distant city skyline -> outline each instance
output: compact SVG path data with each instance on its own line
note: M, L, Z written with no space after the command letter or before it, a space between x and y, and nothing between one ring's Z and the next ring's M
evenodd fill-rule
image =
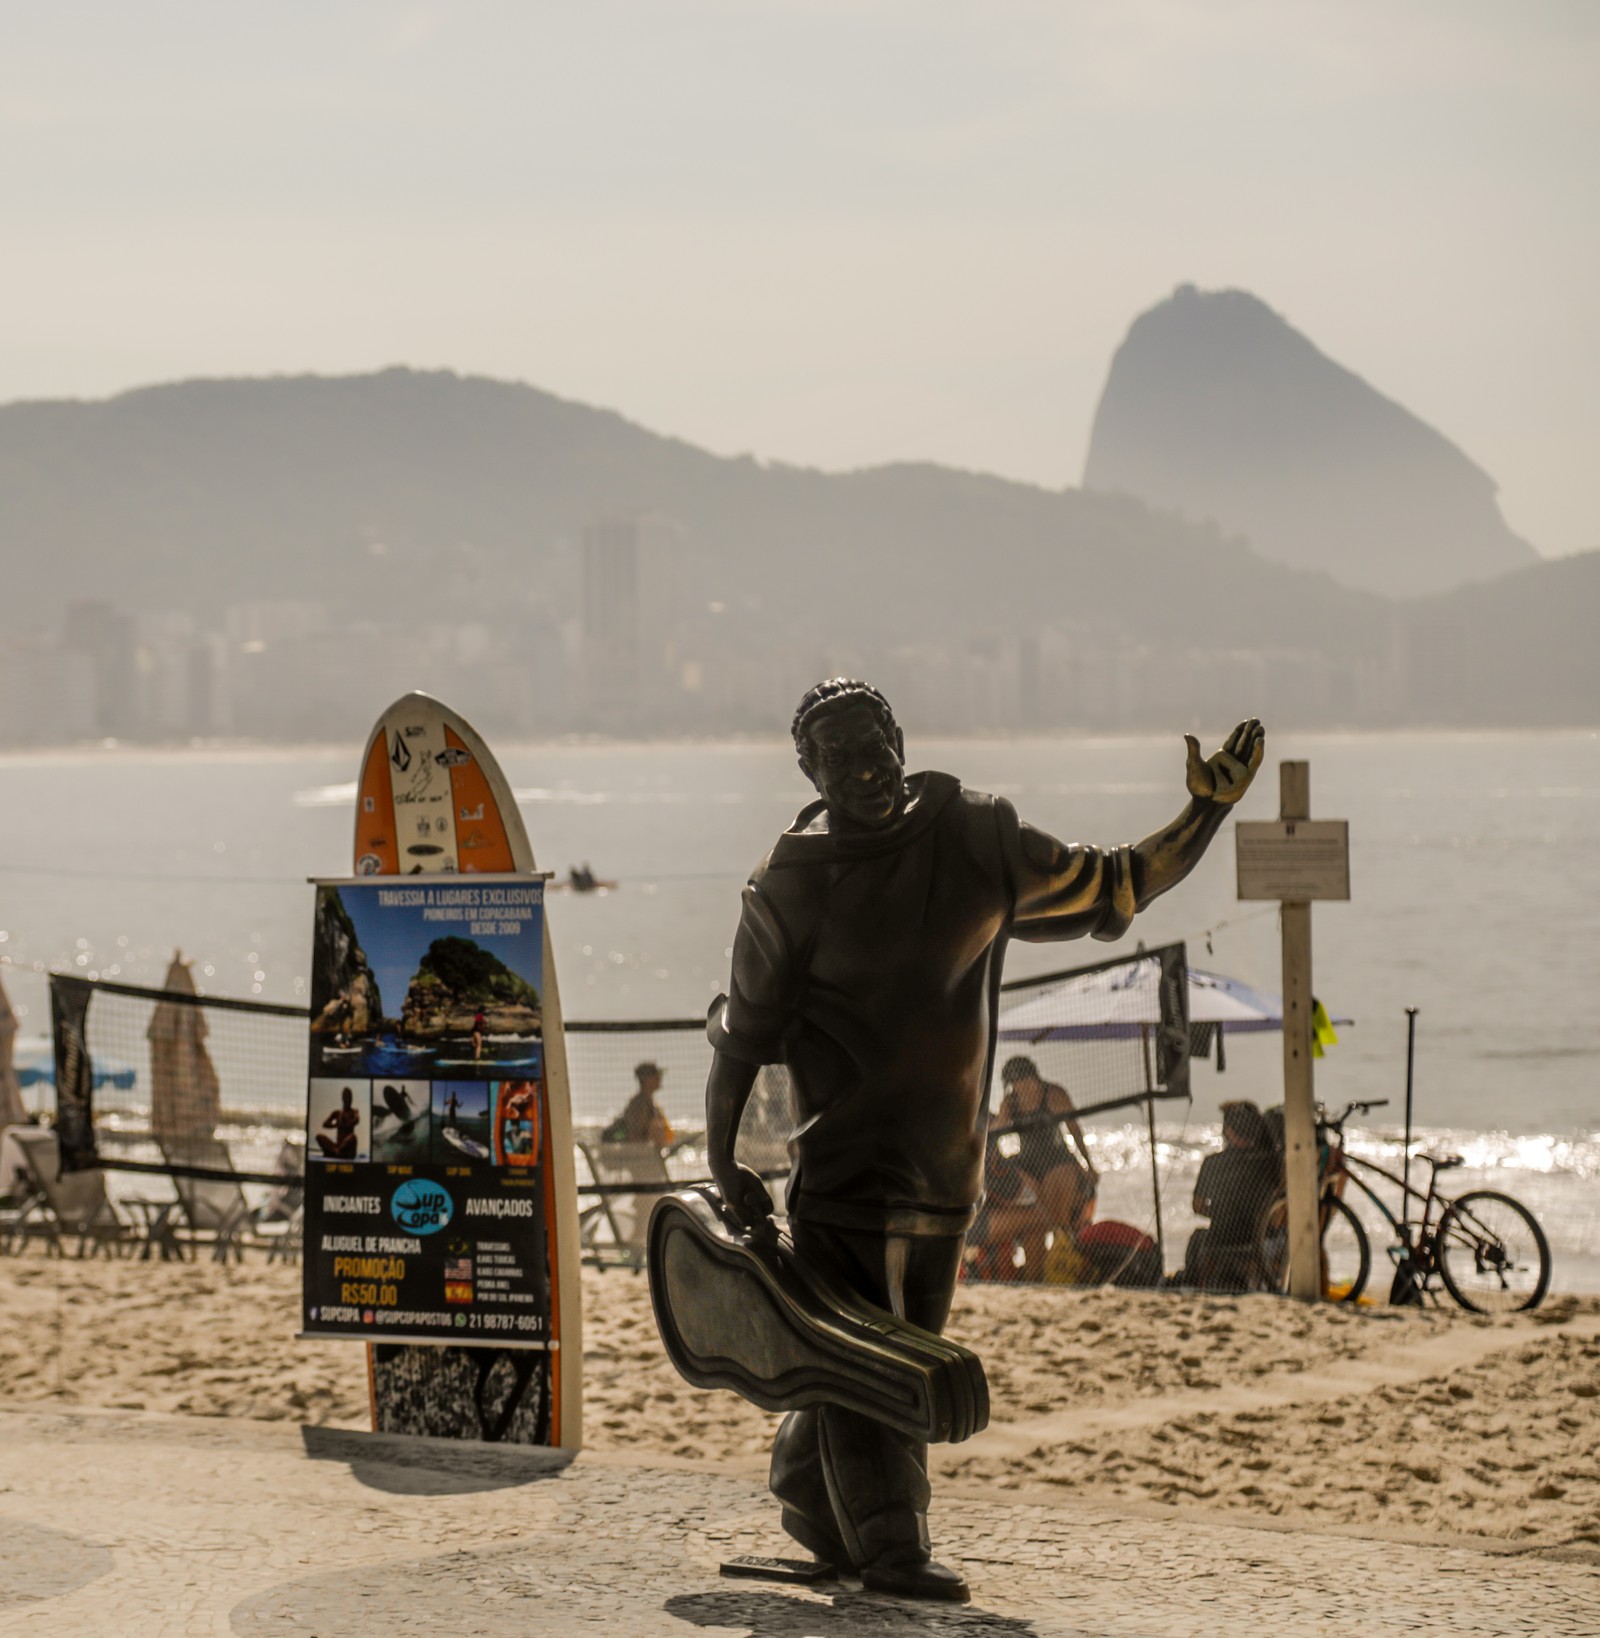
M1514 9L1486 0L1428 0L1400 9L1365 0L956 4L914 0L700 0L451 7L364 0L251 8L83 0L58 8L11 8L0 75L0 125L11 161L0 180L10 248L0 313L0 399L95 397L183 377L358 372L400 363L524 381L717 451L834 469L925 459L1058 487L1079 482L1099 390L1130 322L1181 283L1250 289L1330 355L1440 430L1497 480L1506 520L1547 556L1600 547L1600 514L1588 468L1600 437L1600 225L1592 177L1600 130L1600 11L1576 2Z

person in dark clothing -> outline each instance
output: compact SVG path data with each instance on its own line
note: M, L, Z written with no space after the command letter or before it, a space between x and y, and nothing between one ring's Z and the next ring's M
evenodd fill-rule
M880 1306L935 1333L943 1328L981 1188L999 985L1009 939L1120 938L1138 910L1187 875L1262 761L1261 725L1243 722L1209 760L1188 738L1188 805L1171 825L1135 845L1107 849L1060 842L1022 822L1008 801L966 790L948 773L904 774L904 738L884 697L861 682L835 678L804 695L792 725L800 767L822 798L803 810L748 882L734 942L729 993L713 1002L707 1024L714 1057L707 1088L709 1168L732 1215L749 1226L771 1214L771 1198L759 1178L733 1158L739 1120L761 1065L786 1063L796 1101L788 1216L796 1255ZM869 1589L915 1596L965 1600L966 1582L930 1557L926 1445L866 1416L826 1404L789 1415L775 1440L770 1479L788 1533L826 1561L855 1568Z
M1187 1248L1183 1283L1213 1289L1247 1290L1252 1282L1257 1239L1264 1212L1281 1187L1280 1163L1270 1144L1266 1122L1254 1102L1239 1101L1222 1104L1224 1148L1202 1160L1192 1203L1195 1213L1210 1220L1207 1227L1193 1231Z

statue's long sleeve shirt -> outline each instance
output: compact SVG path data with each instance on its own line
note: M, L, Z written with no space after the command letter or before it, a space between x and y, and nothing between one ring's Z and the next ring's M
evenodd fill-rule
M923 1233L958 1232L966 1227L982 1189L984 1137L1004 948L1009 939L1119 938L1137 910L1131 849L1065 844L1020 821L1009 801L963 789L949 774L913 775L903 815L882 830L833 835L823 803L806 808L749 880L733 948L730 990L712 1006L707 1034L718 1051L754 1064L787 1063L796 1096L790 1212L822 1224Z

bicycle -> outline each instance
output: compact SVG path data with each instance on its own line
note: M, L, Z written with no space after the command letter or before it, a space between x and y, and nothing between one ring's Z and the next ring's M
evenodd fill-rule
M1548 1292L1552 1259L1545 1235L1530 1211L1510 1196L1494 1190L1473 1190L1452 1199L1438 1192L1438 1175L1465 1163L1460 1155L1418 1157L1430 1170L1425 1191L1375 1163L1350 1154L1343 1146L1344 1126L1352 1114L1365 1114L1388 1103L1387 1099L1350 1103L1338 1117L1328 1118L1319 1107L1317 1126L1322 1193L1319 1205L1324 1295L1328 1300L1354 1302L1362 1295L1371 1269L1371 1245L1362 1221L1342 1197L1347 1182L1368 1197L1396 1237L1388 1252L1397 1269L1393 1301L1438 1300L1431 1282L1436 1274L1457 1305L1474 1313L1495 1314L1535 1309ZM1258 1232L1257 1255L1267 1289L1287 1290L1288 1261L1285 1201L1281 1197L1268 1205ZM1401 1192L1402 1216L1398 1218L1363 1174L1385 1181ZM1415 1221L1409 1213L1413 1200L1422 1205Z

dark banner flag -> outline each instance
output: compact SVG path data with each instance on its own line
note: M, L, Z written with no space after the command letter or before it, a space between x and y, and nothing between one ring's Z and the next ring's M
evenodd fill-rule
M1155 952L1161 963L1160 996L1160 1023L1157 1035L1157 1081L1170 1097L1190 1097L1190 1065L1191 1043L1188 1001L1188 973L1185 943L1162 946Z
M52 975L50 986L56 1091L56 1127L61 1173L93 1168L98 1161L93 1114L93 1068L87 1042L87 1012L95 990L91 982L60 974Z
M435 875L318 884L315 922L307 1125L304 1284L306 1334L377 1342L441 1342L543 1347L550 1341L550 1275L547 1242L549 1119L545 1089L542 1019L543 881L517 877Z

